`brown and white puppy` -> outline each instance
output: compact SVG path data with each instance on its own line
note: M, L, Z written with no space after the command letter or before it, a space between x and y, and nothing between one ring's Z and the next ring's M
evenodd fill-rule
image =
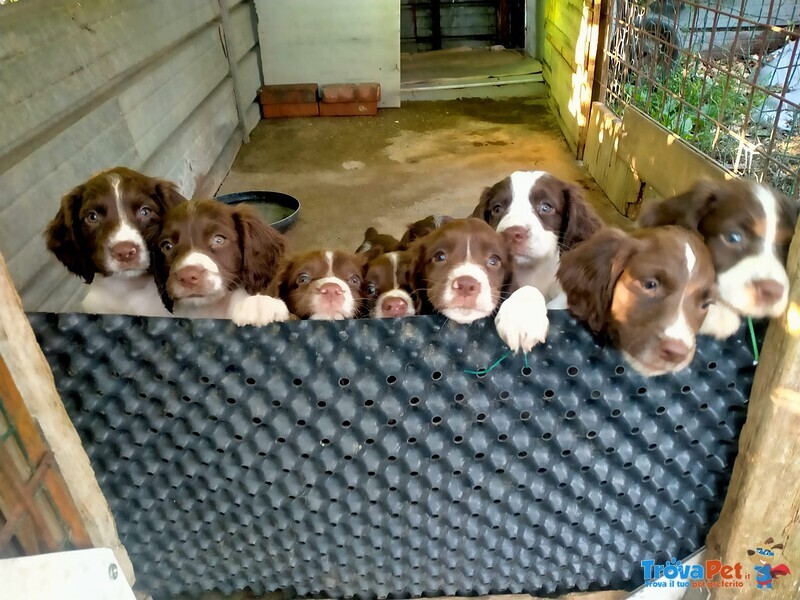
M514 262L515 287L533 286L543 294L550 308L566 308L566 302L556 276L560 255L586 239L602 226L602 222L595 212L584 200L579 188L542 171L517 171L484 191L472 215L485 221L507 237Z
M156 289L151 272L151 251L158 235L162 221L167 211L185 200L173 183L144 175L125 167L117 167L99 173L66 194L62 199L60 209L45 232L47 247L70 272L82 278L90 287L81 307L87 312L152 316L167 316Z
M715 274L711 257L701 238L696 233L677 227L658 227L638 230L629 235L616 228L604 229L562 257L558 275L567 296L570 311L578 318L586 322L595 333L607 333L634 369L647 376L654 376L683 369L692 361L696 346L696 336L715 297Z
M773 317L781 315L786 310L790 283L785 268L786 259L797 219L797 205L765 185L746 180L731 180L723 182L700 181L684 194L645 207L638 222L643 226L675 224L699 232L710 251L717 274L718 303L712 306L701 331L719 338L725 338L736 332L740 325L740 315L755 317Z
M263 221L251 207L244 205L227 205L219 201L202 199L190 201L172 208L165 217L154 259L155 280L166 308L177 316L197 318L229 318L238 324L261 325L290 318L283 301L263 293L275 273L285 248L284 238Z
M364 239L360 246L356 249L356 253L362 253L374 251L381 252L393 252L399 249L400 243L397 239L389 235L380 233L373 227L369 227L364 234Z
M416 313L415 305L411 295L412 289L410 279L411 255L407 252L390 252L388 253L373 253L367 265L364 281L368 315L373 318L401 317L412 316Z
M492 314L511 280L512 270L504 238L485 223L477 219L470 218L453 220L414 242L408 252L411 258L411 288L423 314L438 312L459 323L469 323Z
M302 319L333 320L357 318L361 312L364 299L362 288L363 279L367 258L365 254L351 254L335 250L315 250L284 260L269 289L271 294L282 299L287 305L291 313Z
M407 226L406 231L399 243L399 250L407 249L411 243L415 240L425 236L439 228L443 225L454 220L453 217L442 215L430 215Z

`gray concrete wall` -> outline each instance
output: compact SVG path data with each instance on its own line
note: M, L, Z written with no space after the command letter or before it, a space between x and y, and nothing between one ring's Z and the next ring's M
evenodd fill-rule
M122 165L175 181L186 196L214 194L241 144L238 116L226 50L235 58L248 131L260 120L255 98L261 79L254 12L251 0L228 0L231 33L224 48L219 0L90 0L55 2L30 0L0 7L0 239L0 249L27 310L59 311L73 307L86 288L48 254L41 234L54 214L64 193L101 169Z
M400 0L255 0L265 84L315 83L319 84L340 83L377 82L381 84L381 107L400 107Z

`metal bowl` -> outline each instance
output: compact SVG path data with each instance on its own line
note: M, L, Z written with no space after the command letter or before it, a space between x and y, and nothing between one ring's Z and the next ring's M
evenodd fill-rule
M247 204L252 206L266 222L279 232L284 233L296 222L300 209L300 203L296 198L284 193L269 191L247 191L216 196L217 200L230 205Z

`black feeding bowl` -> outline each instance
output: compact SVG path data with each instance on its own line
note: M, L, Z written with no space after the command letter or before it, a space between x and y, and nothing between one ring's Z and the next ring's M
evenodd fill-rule
M296 198L284 193L269 191L249 191L222 195L217 197L217 200L230 205L247 204L253 207L263 219L279 232L284 233L294 224L298 216L300 208L300 203Z

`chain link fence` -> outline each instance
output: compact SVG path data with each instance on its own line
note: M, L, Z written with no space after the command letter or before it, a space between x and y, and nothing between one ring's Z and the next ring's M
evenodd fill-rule
M800 0L653 0L611 0L608 44L605 50L605 104L620 117L628 106L635 107L732 172L767 183L795 197L800 193L800 81Z

